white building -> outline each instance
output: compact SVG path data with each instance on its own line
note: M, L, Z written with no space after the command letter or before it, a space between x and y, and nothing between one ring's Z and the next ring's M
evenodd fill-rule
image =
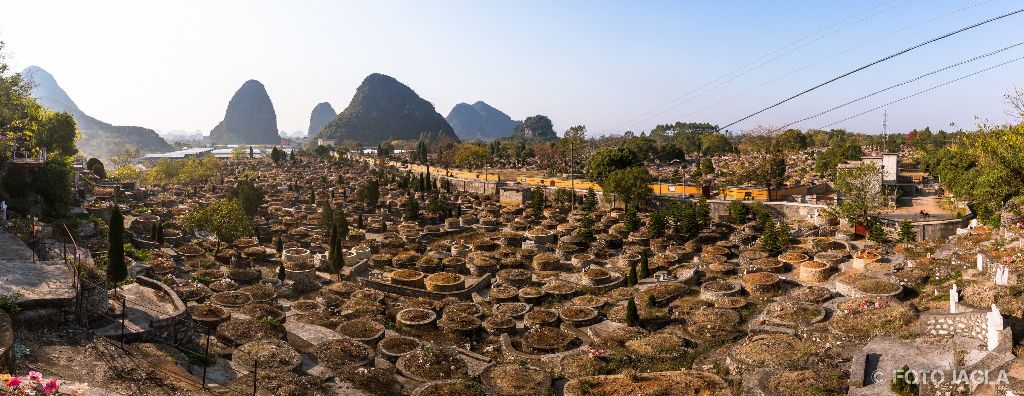
M882 172L882 177L881 184L888 185L893 185L897 184L897 179L899 171L899 153L884 153L879 156L864 156L860 161L848 161L839 165L839 168L852 168L864 163L870 163L879 167Z

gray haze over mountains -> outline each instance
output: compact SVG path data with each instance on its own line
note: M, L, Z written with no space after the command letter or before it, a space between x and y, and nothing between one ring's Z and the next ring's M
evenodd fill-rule
M120 151L129 146L133 146L144 152L164 152L172 150L171 146L152 129L135 126L118 126L98 120L82 111L66 92L59 85L53 75L38 66L30 66L21 72L22 76L33 84L31 95L43 106L53 111L69 113L75 119L82 137L78 143L78 148L86 156L104 158Z
M459 103L452 109L446 118L458 137L465 140L471 140L475 139L488 140L512 136L514 129L523 122L514 120L506 114L482 101L478 101L473 104Z

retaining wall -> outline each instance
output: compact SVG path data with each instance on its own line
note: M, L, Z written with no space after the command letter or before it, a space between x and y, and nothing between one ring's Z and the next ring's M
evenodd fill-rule
M150 329L125 335L125 342L161 341L173 345L180 345L190 343L194 338L196 330L193 325L185 304L180 299L175 292L166 285L153 279L139 276L135 280L139 285L155 289L167 295L172 301L175 308L169 317L152 321Z
M983 341L987 340L987 311L974 311L972 312L923 314L921 320L921 332L925 334L942 336L945 335L956 335L975 338Z

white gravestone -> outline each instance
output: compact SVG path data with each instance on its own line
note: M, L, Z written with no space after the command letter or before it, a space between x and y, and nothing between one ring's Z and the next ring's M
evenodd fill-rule
M1009 268L1003 265L996 266L995 277L995 284L998 286L1004 286L1008 285L1009 273Z
M1003 319L1000 311L994 303L992 306L992 311L987 313L987 348L990 352L993 350L999 345L998 334L1003 328Z
M959 300L957 284L956 286L955 282L949 292L949 304L950 302L949 309L950 313L954 314L957 313L957 307Z
M977 255L976 262L978 272L983 270L984 262L984 257L982 253L978 253Z

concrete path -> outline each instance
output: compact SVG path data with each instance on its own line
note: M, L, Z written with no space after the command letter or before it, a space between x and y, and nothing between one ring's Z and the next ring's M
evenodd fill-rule
M40 299L70 299L75 297L74 280L71 272L63 261L38 261L31 249L17 237L7 232L0 232L0 294L20 293L20 301Z

